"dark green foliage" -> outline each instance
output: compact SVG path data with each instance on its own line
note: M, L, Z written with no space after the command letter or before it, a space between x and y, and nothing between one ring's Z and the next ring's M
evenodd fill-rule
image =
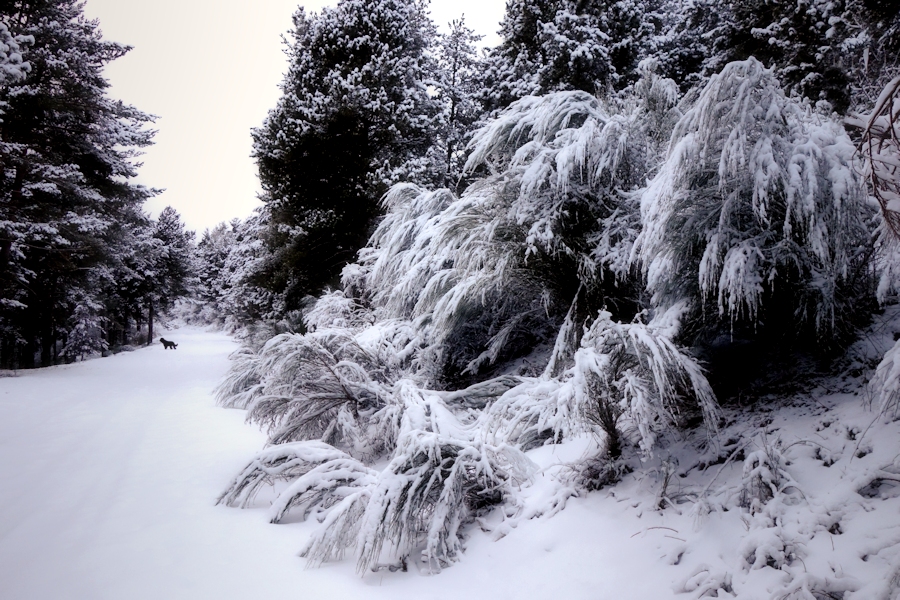
M484 104L491 110L505 107L525 95L558 91L579 90L604 95L607 91L623 89L638 79L638 62L650 54L654 37L661 25L653 2L644 0L604 0L596 2L584 2L572 0L511 0L507 6L507 12L500 31L504 42L490 53L483 92Z
M434 78L439 100L443 109L437 146L442 152L444 165L444 176L437 184L460 192L463 187L463 171L466 155L465 149L472 136L477 121L484 110L478 98L481 73L480 69L484 66L476 51L475 44L482 38L467 27L464 18L450 23L450 33L440 36L437 46L437 58Z
M282 295L287 309L298 307L305 296L319 291L334 278L365 241L378 210L378 198L398 179L433 181L444 175L439 168L430 167L428 153L433 141L439 108L426 89L427 58L425 52L434 33L421 5L416 0L345 0L317 15L308 15L301 9L295 15L289 52L290 67L282 87L284 94L261 128L254 131L255 156L271 220L265 240L274 258L260 274L260 285Z
M146 127L154 118L106 96L108 84L101 73L106 64L125 54L129 48L102 39L98 24L83 17L82 4L73 0L48 0L37 2L15 1L2 4L0 22L13 38L18 39L24 62L19 63L21 74L0 78L0 308L0 365L8 367L27 367L75 358L126 342L129 325L141 311L139 297L148 293L147 264L162 241L147 245L151 224L141 210L142 203L157 192L131 183L140 149L150 144L153 132ZM186 290L172 289L170 299Z
M785 89L815 102L821 100L827 101L838 114L845 114L853 108L871 102L898 67L896 54L900 48L900 18L895 3L878 0L801 0L797 2L782 0L750 0L722 4L711 0L672 0L663 7L663 31L656 50L665 75L680 83L683 92L704 82L728 63L753 57L774 70Z

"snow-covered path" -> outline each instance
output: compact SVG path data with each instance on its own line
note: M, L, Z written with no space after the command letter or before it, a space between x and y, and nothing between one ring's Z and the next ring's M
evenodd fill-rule
M164 351L160 345L100 360L28 372L0 380L0 583L0 594L5 598L123 598L204 597L198 590L216 591L222 566L216 562L235 534L221 518L221 512L210 508L223 481L227 481L234 464L261 445L263 437L244 425L241 413L216 409L209 393L226 368L226 356L235 346L226 336L185 330L174 336L180 342L178 351Z
M243 422L244 412L216 408L210 392L227 368L227 355L236 345L225 335L185 329L170 334L179 344L178 351L164 351L160 344L108 358L27 372L0 381L0 599L223 599L283 597L323 598L538 599L671 598L670 575L647 577L647 540L633 539L634 523L617 515L614 500L599 508L600 497L576 501L554 518L529 523L496 543L476 530L462 562L433 577L416 573L374 573L359 579L350 560L309 571L296 555L313 523L267 524L267 510L239 510L213 505L217 495L264 441L263 435Z

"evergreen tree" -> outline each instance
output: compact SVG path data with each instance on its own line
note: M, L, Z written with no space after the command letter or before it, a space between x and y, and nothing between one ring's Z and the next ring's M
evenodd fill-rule
M8 80L17 81L22 79L30 69L30 64L23 59L23 46L33 41L31 37L25 36L14 37L11 33L5 19L0 21L0 85L4 85Z
M800 94L813 102L824 100L840 114L846 114L851 107L872 104L880 91L898 67L896 59L900 44L900 17L893 4L874 0L804 0L797 2L762 0L722 3L711 0L671 0L664 5L663 25L656 52L665 74L679 82L684 92L692 86L703 84L729 62L755 58L775 72L787 92Z
M821 99L829 101L839 113L844 113L850 104L849 88L853 57L851 36L852 32L848 27L845 2L829 0L806 0L799 2L771 2L764 0L733 3L735 25L731 42L732 54L730 60L742 60L753 56L765 65L776 69L776 73L786 90L794 90L814 101Z
M844 345L873 289L868 266L871 237L866 223L872 213L864 202L864 188L854 166L856 150L841 125L828 116L815 113L797 99L787 97L773 73L757 60L730 63L704 87L697 100L676 125L665 162L641 196L642 229L636 244L652 298L654 322L695 347L735 346L735 342L757 343L756 360L772 359L777 351L811 350L819 354ZM742 367L744 376L753 371L749 359Z
M461 178L465 159L465 149L473 133L474 126L482 111L478 96L481 63L475 45L483 38L466 26L464 18L450 22L450 32L439 37L437 49L436 83L443 112L439 144L443 147L445 171L441 185L457 190Z
M482 102L488 110L502 109L514 101L527 95L538 94L541 89L538 77L540 66L546 62L540 40L544 24L552 21L560 7L560 0L508 0L500 32L502 43L489 53L484 77Z
M226 315L226 326L230 329L254 326L263 321L273 321L286 312L283 295L274 292L265 285L265 275L272 270L277 258L265 241L266 236L271 227L267 207L263 206L253 215L242 222L235 228L234 243L230 248L221 275L224 294L221 301Z
M730 46L735 27L733 14L728 5L714 0L670 0L662 6L662 19L660 35L656 38L654 53L665 76L677 82L683 94L702 84L713 74L718 73L732 57Z
M196 283L197 259L195 253L196 249L193 243L194 232L185 230L177 211L169 205L161 212L153 226L152 234L154 251L151 255L149 285L148 293L145 300L148 313L148 344L152 342L154 315L171 308L176 299L193 293Z
M212 229L206 229L197 245L198 271L198 283L196 291L196 298L201 304L201 320L207 323L223 323L226 316L223 311L223 301L230 288L230 283L226 266L226 262L236 242L237 233L241 224L240 219L234 219L229 223L221 223Z
M278 258L262 276L268 288L284 295L289 306L297 307L302 298L329 283L363 243L378 209L378 200L391 183L404 179L433 182L445 174L427 158L433 143L438 106L427 90L428 47L435 32L419 0L345 0L310 17L301 8L294 16L294 27L289 47L290 67L282 85L283 95L260 129L254 130L255 156L272 224L264 239Z
M5 77L0 84L0 102L3 112L0 142L0 364L32 366L38 356L43 365L53 361L60 341L77 332L94 331L103 321L103 270L116 262L110 251L118 247L116 223L127 221L152 191L130 183L138 149L149 144L153 133L144 127L152 118L105 95L108 84L102 75L103 66L127 52L128 48L102 39L97 22L85 19L81 3L74 0L50 0L39 2L15 1L4 3L1 15L12 39L27 45L27 67L7 51L7 64L18 64L16 77Z
M638 80L638 63L649 54L660 25L653 0L606 0L591 2L572 0L516 0L509 3L501 29L503 43L491 53L486 77L485 104L491 109L502 108L525 95L574 90L605 94L609 90L621 90Z

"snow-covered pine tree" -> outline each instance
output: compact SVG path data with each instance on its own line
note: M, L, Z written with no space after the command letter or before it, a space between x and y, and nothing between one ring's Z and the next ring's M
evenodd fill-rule
M267 233L271 229L268 206L261 206L249 217L239 223L235 229L235 238L226 258L221 276L224 293L220 301L225 317L226 328L232 331L265 329L265 323L272 323L287 312L283 295L274 292L264 285L269 274L277 268L277 258L265 241Z
M480 100L488 111L492 111L504 108L516 100L528 95L538 94L541 90L537 74L544 61L539 40L544 24L552 21L559 8L560 0L509 0L500 31L502 42L498 47L491 49L486 59Z
M474 131L474 127L483 110L477 97L482 64L476 46L482 37L469 28L463 17L450 23L448 32L439 36L436 51L436 69L435 82L442 108L442 120L437 147L443 149L445 172L439 185L455 190L460 189L463 168L465 161L465 149Z
M229 277L225 267L228 256L236 242L237 233L242 221L238 219L234 219L229 223L221 222L213 228L204 231L197 245L197 285L194 300L196 304L189 317L203 323L223 325L226 316L223 305L223 301L230 287Z
M562 92L519 100L475 135L467 168L491 173L453 203L443 206L436 195L426 194L411 200L408 190L398 189L387 198L394 208L372 237L372 248L361 252L361 264L369 266L368 284L377 291L373 303L413 319L428 316L447 368L472 372L514 352L523 352L542 341L550 342L574 298L579 321L605 307L628 322L638 310L639 293L628 258L640 225L634 193L654 169L660 148L657 136L665 137L675 121L677 93L674 83L655 74L652 63L647 63L632 96L607 104L584 92ZM414 241L403 247L403 239Z
M90 306L102 305L103 291L92 284L103 279L91 271L114 262L109 249L117 247L115 222L126 220L152 192L128 181L135 175L134 159L140 148L149 144L153 133L145 128L152 118L105 95L108 84L102 75L103 66L127 52L126 47L101 39L98 23L82 16L82 4L73 0L56 0L45 2L5 2L0 14L13 38L28 43L26 78L6 78L0 85L0 102L4 103L3 127L0 133L0 167L4 171L0 181L0 329L2 333L0 364L32 367L37 356L44 365L52 360L59 341L64 338L79 295L69 293L76 288L91 296Z
M147 345L153 341L154 316L172 308L176 299L187 296L195 291L197 268L196 246L194 244L194 232L185 230L179 214L172 206L167 206L160 213L152 226L152 237L158 241L156 252L150 266L151 272L147 295L145 299L148 318L148 334Z
M661 73L677 82L682 92L686 93L691 89L703 85L710 76L720 71L732 58L731 40L734 34L734 15L727 4L714 0L667 0L661 7L659 36L653 42L653 54L659 63Z
M854 166L855 148L840 123L785 95L773 72L754 59L729 64L705 86L696 102L676 124L667 159L641 196L642 227L635 251L647 278L656 324L668 326L692 346L769 338L768 351L758 350L756 358L765 357L774 345L786 348L815 338L822 349L841 344L860 312L866 298L871 298L872 284L866 267L872 240L867 223L872 211L864 202L864 189ZM743 372L752 371L749 356Z
M144 211L133 211L127 220L117 222L115 226L114 246L110 247L113 260L112 265L103 271L104 289L108 290L104 304L106 318L105 327L109 347L137 344L146 320L145 301L150 291L155 273L155 264L159 258L161 242L153 234L152 219Z
M684 92L690 87L703 84L729 62L754 58L773 69L787 94L798 93L813 102L824 100L840 114L846 114L849 109L864 110L874 101L882 87L896 72L896 57L900 44L900 17L892 4L873 0L813 0L798 2L759 0L725 3L708 0L666 0L659 13L662 35L653 42L665 75L678 81Z
M429 55L434 29L420 0L344 0L311 16L301 9L294 15L294 29L289 40L289 69L282 85L283 95L261 128L254 130L254 151L271 225L264 239L277 257L264 282L269 289L284 296L288 307L297 308L306 295L317 292L335 277L364 242L378 210L378 200L390 184L402 179L431 182L443 178L444 168L430 163L429 152L433 145L439 110L436 100L428 93Z
M638 78L638 64L648 53L659 26L653 0L616 0L588 3L571 0L516 0L507 4L507 11L500 31L503 41L488 57L483 101L487 108L493 110L506 107L512 102L527 95L570 90L605 94L610 90L622 90Z
M823 0L812 0L804 2L769 2L763 0L729 4L734 14L734 26L731 42L732 54L729 60L742 60L753 56L765 65L775 69L775 73L785 90L797 92L814 102L818 100L827 100L838 113L844 114L850 105L850 82L856 62L862 62L861 49L865 36L860 36L852 15L847 14L847 3L843 1Z
M657 32L653 2L645 0L610 0L588 3L565 0L551 22L544 24L540 36L544 59L539 72L542 91L578 89L590 92L604 92L607 88L621 90L638 79L638 63L647 56L651 39Z
M8 80L17 81L22 80L30 70L31 66L27 61L23 59L24 46L34 41L28 36L14 36L10 33L7 16L3 15L4 19L0 20L0 85L4 85Z

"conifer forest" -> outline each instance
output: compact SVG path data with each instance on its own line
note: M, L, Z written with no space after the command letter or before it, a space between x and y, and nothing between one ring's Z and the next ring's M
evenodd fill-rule
M194 234L172 206L153 216L143 204L162 191L136 183L142 151L153 143L155 117L111 97L103 69L131 49L104 37L79 0L5 0L0 3L0 371L19 374L133 352L177 326L225 332L239 343L213 393L219 407L240 410L267 441L220 482L216 511L261 510L272 524L311 523L296 545L298 566L350 565L329 577L429 574L432 586L467 562L467 547L479 536L512 539L540 523L548 532L573 503L625 498L634 529L670 529L682 544L644 565L677 598L900 599L900 263L900 7L890 0L507 0L497 46L486 48L464 17L438 29L424 0L340 0L316 12L298 6L286 37L281 97L251 134L263 203L250 215Z

